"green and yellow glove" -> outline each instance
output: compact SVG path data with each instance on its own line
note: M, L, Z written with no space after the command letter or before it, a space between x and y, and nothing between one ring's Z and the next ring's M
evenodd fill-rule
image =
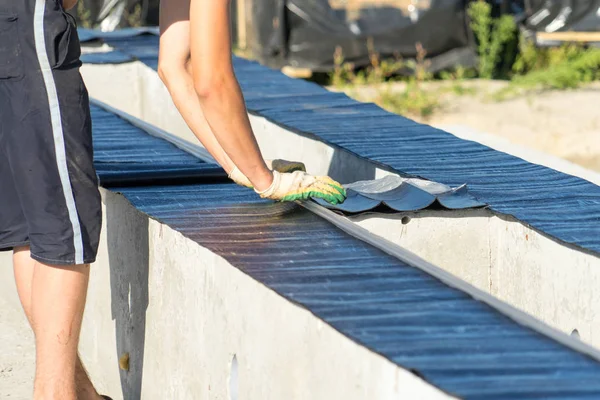
M275 171L282 173L287 173L297 171L306 171L305 163L299 162L295 162L284 160L278 159L273 160L265 160L266 165L270 170ZM229 178L239 185L244 186L249 188L253 188L253 187L249 179L235 166L234 169L229 173Z
M270 187L263 191L256 191L262 198L266 198L278 201L288 201L305 200L312 197L316 198L320 198L332 204L338 204L344 202L346 196L346 192L342 185L327 176L312 176L303 171L297 171L290 173L281 173L277 171L273 171L274 180Z

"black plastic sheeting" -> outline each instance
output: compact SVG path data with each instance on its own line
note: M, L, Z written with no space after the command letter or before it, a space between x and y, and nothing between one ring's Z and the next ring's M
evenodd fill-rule
M465 10L467 0L375 1L353 0L349 2L337 0L262 0L253 2L247 9L250 31L248 35L251 47L262 62L279 67L286 65L308 68L317 71L330 71L334 65L334 51L339 45L347 59L358 66L369 65L368 39L372 40L374 50L383 57L399 56L411 59L416 57L416 43L421 43L430 59L430 69L434 71L459 65L471 66L475 64L476 56ZM138 23L143 26L158 25L158 0L81 0L87 12L87 22L103 31L110 31L131 26L130 16L136 6L140 10ZM232 29L237 30L237 24L233 18ZM235 3L231 11L238 11ZM80 23L82 19L74 12Z
M342 49L345 59L359 66L370 65L368 41L372 39L372 50L383 57L399 57L411 59L417 56L416 44L420 43L430 59L430 69L434 71L460 64L467 66L474 65L475 56L473 43L465 12L467 2L462 0L414 1L389 1L269 0L254 3L251 12L253 35L253 50L263 63L276 67L288 65L319 71L330 71L334 65L334 54L337 46Z
M112 188L127 198L138 210L180 232L286 298L305 308L346 336L420 376L443 391L468 399L583 399L600 398L600 363L517 323L488 306L346 233L294 203L275 203L260 199L253 191L234 184L211 184L128 187ZM169 143L148 135L120 118L96 107L92 107L94 145L101 179L105 173L102 167L107 163L126 168L141 162L159 166L164 162L205 165Z
M234 57L235 72L241 84L249 111L299 134L329 143L340 151L346 151L409 175L453 186L468 184L470 193L480 201L490 205L490 209L499 214L510 215L539 231L564 242L595 253L600 253L600 187L586 180L559 172L553 169L531 163L472 141L463 140L443 131L388 112L373 104L360 103L343 94L330 92L316 84L291 78L254 62ZM122 52L140 59L155 70L158 62L158 37L151 35L141 35L120 39L107 39L109 43ZM105 35L100 32L86 32L88 40ZM106 53L106 62L110 61L110 53Z
M596 32L600 31L600 0L529 0L526 2L527 8L527 18L525 22L525 28L532 31L544 31L548 32L563 31L588 32Z
M76 19L79 25L90 26L105 31L111 31L115 29L129 27L133 25L137 26L158 25L159 21L159 0L78 0L78 6L74 9L69 11ZM78 12L79 8L84 12Z
M118 39L125 40L134 38L148 34L156 36L160 32L158 27L142 27L140 28L125 28L114 31L101 32L97 30L81 28L78 29L78 35L81 42L88 42L98 40L103 40Z

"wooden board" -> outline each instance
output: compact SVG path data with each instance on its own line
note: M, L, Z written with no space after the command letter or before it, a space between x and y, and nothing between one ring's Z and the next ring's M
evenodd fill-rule
M579 42L600 42L600 32L570 32L566 31L564 32L537 32L535 37L539 40L554 41Z

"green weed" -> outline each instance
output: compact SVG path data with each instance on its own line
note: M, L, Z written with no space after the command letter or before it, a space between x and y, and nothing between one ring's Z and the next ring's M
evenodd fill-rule
M93 25L90 12L85 6L84 1L78 1L77 6L75 11L76 11L78 22L78 26L89 29L93 28Z
M479 59L478 64L478 72L480 77L488 79L498 77L501 58L506 45L514 39L516 32L516 24L514 20L511 16L505 15L498 18L493 18L491 12L491 5L483 0L479 0L471 3L468 7L468 14L471 20L470 25L474 33L477 40L478 47L477 47Z

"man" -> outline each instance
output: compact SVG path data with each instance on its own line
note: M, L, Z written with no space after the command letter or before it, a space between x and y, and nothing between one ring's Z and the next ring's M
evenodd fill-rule
M83 400L108 398L98 394L87 376L77 351L89 277L89 264L95 262L101 226L101 205L93 159L89 102L87 91L79 71L80 47L74 20L64 11L75 6L75 0L0 0L0 250L13 250L14 273L20 299L36 338L36 365L33 400ZM192 111L199 111L201 130L195 122L190 125L237 183L254 188L262 197L286 201L316 196L335 202L344 201L345 193L341 185L326 177L314 177L302 171L303 167L288 162L264 163L250 129L239 87L230 68L224 85L215 91L210 85L211 96L200 88L199 93L189 92L175 98L179 108L189 107L184 117L193 118ZM220 7L206 7L208 21L212 13L221 24L226 24L223 2L216 0ZM217 70L223 66L224 57L217 57L209 45L208 52ZM179 82L187 83L188 74L179 81L169 73L172 91L180 90ZM218 33L229 32L222 26L217 26ZM224 38L213 42L222 47ZM284 172L272 171L269 167L277 167Z
M79 72L80 49L75 24L64 9L74 6L75 0L65 0L64 7L59 0L0 0L0 250L14 250L13 265L19 296L35 336L36 346L36 366L33 399L101 399L90 382L78 357L77 349L86 296L90 263L95 261L101 225L101 204L93 162L90 115L87 92Z

